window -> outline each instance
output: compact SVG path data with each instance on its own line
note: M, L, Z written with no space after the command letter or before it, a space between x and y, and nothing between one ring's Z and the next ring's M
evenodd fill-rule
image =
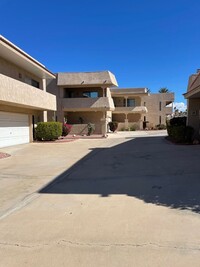
M69 91L67 88L64 88L63 97L66 98L74 98L74 92L73 91Z
M93 98L97 98L98 96L98 92L92 91L85 91L87 92L83 92L83 97Z
M161 116L159 116L159 124L161 124Z
M135 107L135 99L127 99L127 107Z
M144 102L144 106L146 106L146 102Z
M35 80L31 79L31 85L37 88L41 87L39 86L39 82Z
M26 83L37 88L40 88L40 86L39 82L35 80L28 77L25 77L25 83Z

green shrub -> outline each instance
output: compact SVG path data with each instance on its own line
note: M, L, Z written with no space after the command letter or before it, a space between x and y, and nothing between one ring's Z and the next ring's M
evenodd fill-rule
M175 117L169 120L169 125L174 126L186 126L186 122L187 118L185 117Z
M131 125L129 129L131 130L129 131L136 131L136 127L133 125L132 126Z
M169 137L171 137L172 140L178 143L185 143L192 142L193 134L194 134L194 130L191 126L177 125L167 125L167 129Z
M157 126L156 124L156 129L159 130L163 130L167 128L165 124L158 124Z
M114 132L117 130L118 126L118 122L109 122L109 124L108 124L110 128L111 131Z
M42 140L47 141L55 140L62 135L62 123L58 122L40 122L37 124L36 133L36 139L42 141Z

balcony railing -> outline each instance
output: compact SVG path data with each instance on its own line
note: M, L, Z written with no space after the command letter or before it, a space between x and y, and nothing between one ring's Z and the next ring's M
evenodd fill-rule
M144 106L137 106L133 107L115 107L114 113L147 113L147 108Z
M62 106L63 110L68 111L73 110L71 111L84 110L92 110L90 109L99 110L103 110L101 111L110 110L114 110L114 104L112 98L106 97L100 97L98 98L63 98L62 101Z
M42 90L36 88L32 86L9 77L2 74L0 74L0 102L2 102L8 105L15 105L21 107L25 107L41 110L56 110L56 97L53 95Z
M172 114L173 110L172 107L165 107L164 109L166 114Z

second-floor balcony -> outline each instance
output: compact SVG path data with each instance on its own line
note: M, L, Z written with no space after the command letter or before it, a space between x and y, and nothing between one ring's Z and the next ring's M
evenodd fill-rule
M92 111L90 110L99 111L105 111L114 110L114 104L112 98L108 97L99 97L97 98L63 98L62 101L62 109L65 111Z
M18 107L29 108L40 110L56 110L56 97L53 95L42 90L36 88L32 86L9 77L2 74L0 74L0 103L7 105L18 106Z
M122 113L126 114L131 113L137 113L144 114L148 112L146 107L144 106L136 106L128 107L122 106L124 107L115 107L115 109L113 113Z
M166 115L170 114L168 115L172 114L173 110L173 108L169 106L167 106L164 108Z

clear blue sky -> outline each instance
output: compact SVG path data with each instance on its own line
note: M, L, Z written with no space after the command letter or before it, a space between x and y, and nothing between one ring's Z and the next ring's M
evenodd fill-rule
M72 71L86 71L109 70L115 74L120 87L148 87L153 92L157 92L159 88L166 87L175 93L176 102L186 102L182 96L187 87L188 76L200 67L200 55L199 51L200 45L200 0L130 0L116 1L104 0L99 1L91 0L61 0L57 1L45 0L24 1L0 0L0 8L1 14L0 33L38 60L53 72Z

